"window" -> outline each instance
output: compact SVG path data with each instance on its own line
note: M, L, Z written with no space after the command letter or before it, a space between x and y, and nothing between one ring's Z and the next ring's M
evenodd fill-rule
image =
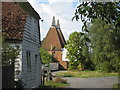
M26 52L27 64L28 70L32 69L31 68L31 55L30 51L28 51Z

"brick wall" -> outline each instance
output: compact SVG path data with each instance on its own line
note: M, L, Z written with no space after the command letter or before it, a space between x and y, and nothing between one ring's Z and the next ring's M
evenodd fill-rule
M51 54L54 54L54 58L59 62L59 69L67 69L68 67L68 62L66 61L62 61L62 51L55 51L52 53L51 51L47 51Z

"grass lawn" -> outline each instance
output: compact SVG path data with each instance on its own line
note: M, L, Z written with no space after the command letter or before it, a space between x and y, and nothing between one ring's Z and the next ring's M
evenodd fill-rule
M107 73L95 71L80 71L76 70L72 70L70 71L60 72L56 73L57 76L66 77L74 77L83 78L96 77L105 77L118 76L118 73Z
M45 84L46 87L57 88L65 87L69 85L68 83L57 83L53 81L46 81Z
M113 90L120 90L119 84L115 84L114 83Z

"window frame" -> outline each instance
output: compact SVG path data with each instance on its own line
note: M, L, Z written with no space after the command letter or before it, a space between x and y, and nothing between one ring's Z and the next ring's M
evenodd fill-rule
M27 50L26 53L27 66L27 70L30 71L31 71L31 67L32 69L31 64L31 51Z

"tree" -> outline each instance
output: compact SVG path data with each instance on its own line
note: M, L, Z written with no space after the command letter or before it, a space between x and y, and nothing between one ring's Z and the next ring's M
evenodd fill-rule
M66 48L68 52L67 53L67 57L70 61L69 62L69 69L79 69L83 70L85 66L85 62L86 58L84 54L85 54L85 50L84 52L83 48L87 48L87 46L86 42L90 40L89 39L85 37L84 33L79 32L75 32L71 34L70 33L69 40L67 40L67 45L64 47Z
M81 18L81 19L83 23L84 24L82 29L87 32L88 32L87 24L88 22L92 22L93 23L96 18L100 18L101 19L107 23L114 25L115 29L116 28L120 26L120 3L118 2L93 2L89 1L85 2L82 2L84 0L79 0L81 1L81 3L77 8L75 13L75 17L74 15L73 19L75 18L77 20Z
M18 59L19 52L19 48L17 47L9 46L11 45L3 40L2 43L2 66L8 66L12 64L15 60L17 57Z
M42 48L40 48L40 52L42 61L42 64L48 64L49 65L52 61L53 56L47 52L47 51Z
M107 69L106 71L110 71L112 70L119 71L120 66L119 62L120 58L120 44L119 46L120 40L120 5L119 1L117 2L109 2L91 2L87 0L87 2L81 2L79 6L77 8L75 12L75 15L72 20L75 19L77 20L81 18L83 25L82 30L89 33L90 36L87 37L89 37L91 41L92 51L91 50L92 55L92 59L94 64L97 69L100 69L105 71L105 69ZM92 24L91 28L89 30L89 26L88 23ZM84 0L79 0L82 1ZM95 20L98 19L100 20ZM96 23L98 24L95 24Z
M104 21L100 19L96 19L94 23L92 25L89 30L89 36L91 41L92 55L92 59L96 69L99 70L105 71L107 72L111 72L112 70L117 71L119 70L120 66L119 61L120 63L120 45L117 43L120 42L120 41L117 40L120 40L120 32L116 32L118 33L114 32L116 31L113 25L110 25L108 24Z

